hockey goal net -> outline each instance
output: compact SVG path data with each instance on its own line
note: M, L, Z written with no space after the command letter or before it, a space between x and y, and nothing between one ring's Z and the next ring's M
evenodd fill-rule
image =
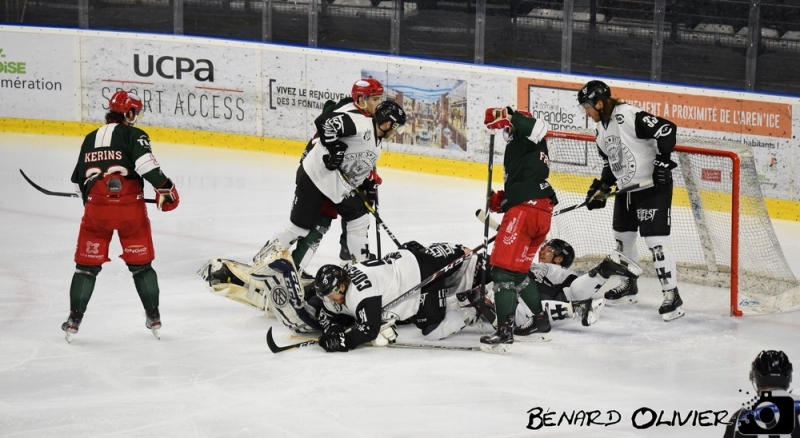
M674 188L672 210L671 248L677 259L678 283L687 282L730 289L731 315L780 312L800 305L800 284L793 274L784 256L772 226L761 191L752 151L748 145L726 141L679 136L676 151L672 158L679 166L673 170ZM555 131L548 135L551 172L550 181L557 191L560 203L556 210L583 202L592 180L600 175L603 164L597 152L593 134ZM589 268L602 259L615 245L611 224L613 208L611 199L606 208L592 211L582 208L553 217L551 235L569 241L576 248L576 268ZM646 275L654 275L650 252L642 238L637 238L637 253Z

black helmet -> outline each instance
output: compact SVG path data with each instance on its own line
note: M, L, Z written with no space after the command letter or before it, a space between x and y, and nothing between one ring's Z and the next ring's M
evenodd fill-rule
M586 83L578 92L578 102L581 106L588 102L593 108L598 101L605 101L611 97L611 91L608 85L601 81L593 80Z
M760 352L753 362L750 374L750 378L756 388L760 390L762 388L779 388L788 389L791 383L793 367L785 353L782 351L769 350Z
M374 118L378 125L381 125L389 120L393 123L392 130L402 126L406 123L406 113L396 102L388 100L380 103L376 108Z
M347 277L346 271L339 266L329 264L321 267L317 273L314 282L314 291L321 299L332 293Z
M553 248L554 252L553 251L554 256L562 256L562 261L560 265L565 268L569 268L573 262L575 257L575 253L573 247L565 241L560 239L550 239L545 245Z

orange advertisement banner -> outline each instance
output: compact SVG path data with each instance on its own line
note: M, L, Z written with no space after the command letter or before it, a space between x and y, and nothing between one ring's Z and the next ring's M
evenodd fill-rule
M654 115L665 118L677 124L679 128L699 129L724 132L785 138L792 138L792 105L786 104L710 96L699 96L694 94L644 90L619 87L612 87L612 96L638 107ZM576 93L583 83L525 78L518 78L517 95L518 108L529 108L530 87L543 87L563 90L570 93L577 107Z

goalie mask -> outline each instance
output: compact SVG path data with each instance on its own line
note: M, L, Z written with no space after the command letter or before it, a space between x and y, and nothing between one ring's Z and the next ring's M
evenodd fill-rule
M780 388L787 390L791 384L792 378L793 367L786 354L782 351L769 350L760 352L751 365L750 379L756 389L760 390L768 388Z
M594 107L598 101L605 101L611 97L611 92L609 86L602 81L592 80L585 84L578 92L577 96L579 105L583 106L587 105Z
M143 105L140 98L135 94L120 90L113 94L109 101L109 111L112 112L123 114L127 123L130 125L134 125L139 120L139 116L143 109ZM133 114L129 113L133 110Z

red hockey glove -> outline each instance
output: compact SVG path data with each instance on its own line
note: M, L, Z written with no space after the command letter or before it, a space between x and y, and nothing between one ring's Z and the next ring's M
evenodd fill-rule
M505 108L487 108L485 112L484 124L489 129L502 129L511 127L511 117L514 112L509 106Z
M171 180L167 179L167 181L160 187L156 189L157 205L159 210L166 212L174 210L179 204L180 200L178 192L175 186Z
M504 195L504 189L493 193L490 199L489 211L497 213L502 211L502 206L501 206Z

